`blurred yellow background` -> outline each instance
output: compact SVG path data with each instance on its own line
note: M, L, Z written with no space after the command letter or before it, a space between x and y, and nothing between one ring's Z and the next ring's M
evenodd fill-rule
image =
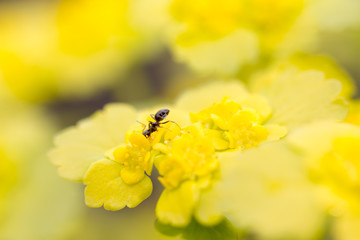
M343 83L343 97L350 101L357 98L360 84L360 0L354 0L252 0L228 0L222 1L204 0L30 0L0 0L0 219L0 240L69 240L82 239L95 240L172 239L159 234L154 227L156 202L163 188L159 183L155 184L152 196L135 209L127 209L117 212L109 212L103 209L89 209L83 202L83 185L61 179L48 159L47 155L57 132L87 117L110 102L125 102L141 108L174 102L176 96L188 89L215 79L249 82L259 74L268 74L292 65L302 70L314 69L323 71L327 78L336 78ZM334 239L329 232L323 239ZM342 235L341 240L356 239ZM350 224L338 227L344 231Z

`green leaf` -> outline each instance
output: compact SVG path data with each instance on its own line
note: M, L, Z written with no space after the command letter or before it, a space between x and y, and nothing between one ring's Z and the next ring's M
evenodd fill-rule
M176 236L181 235L183 240L200 240L204 239L205 240L231 240L240 239L238 234L235 229L227 219L223 220L220 224L213 226L204 226L200 224L194 219L192 219L191 223L187 226L183 228L175 227L170 225L164 224L159 221L155 221L155 228L161 233L168 236Z
M175 236L179 235L183 232L184 228L174 227L170 225L161 223L159 220L156 220L155 223L155 229L162 234L168 236Z

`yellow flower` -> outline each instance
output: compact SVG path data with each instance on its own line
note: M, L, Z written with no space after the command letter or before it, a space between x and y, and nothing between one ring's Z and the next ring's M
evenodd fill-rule
M183 0L176 0L171 2L168 10L170 34L170 48L178 60L186 63L195 70L208 73L232 76L244 67L267 64L272 59L280 59L294 53L308 51L320 43L319 31L334 32L359 25L360 20L356 12L360 6L359 2L355 0L296 0L292 1L280 0L267 1L263 0L227 0L220 2L212 0L199 0L195 1Z
M303 153L306 160L306 166L309 172L310 178L317 186L317 190L321 197L323 207L332 218L333 216L334 226L331 231L337 239L344 240L354 240L359 238L360 209L359 205L360 195L360 165L359 161L360 137L360 127L346 123L338 123L320 122L306 127L301 128L294 132L289 138L290 143L299 151Z
M200 197L195 213L196 219L202 224L211 226L217 224L226 217L236 228L253 233L261 239L279 239L285 236L290 239L313 239L324 220L321 205L317 202L316 193L311 183L308 179L301 157L293 152L282 142L277 142L262 145L243 152L237 151L218 153L221 177L213 183L213 187L203 193Z
M122 104L115 104L113 105L108 105L103 112L99 112L93 117L80 123L78 128L72 128L59 135L56 141L57 147L50 154L51 159L61 166L59 172L62 176L71 180L82 181L87 186L85 190L85 201L88 206L93 207L101 207L103 204L105 209L112 210L119 210L126 206L131 207L135 207L150 195L152 191L152 183L149 177L145 175L144 171L151 175L152 162L150 160L150 142L139 131L132 131L126 139L127 145L118 147L125 143L125 133L136 121L136 111L132 107Z
M216 103L210 107L195 114L191 114L191 120L194 122L201 122L206 129L207 135L212 138L214 146L219 150L225 150L231 148L236 148L247 149L256 146L261 142L267 139L270 132L263 126L260 124L269 116L261 116L254 108L244 108L238 103L232 100L228 97L225 97L220 103ZM270 109L269 105L263 107Z
M58 172L61 177L74 181L82 181L85 174L90 165L96 161L106 159L105 154L109 151L125 143L125 134L130 127L136 123L136 112L134 108L125 104L108 104L102 112L95 113L92 117L80 121L76 127L70 127L57 136L55 138L55 147L49 154L51 160L55 165L59 166Z
M132 131L126 139L127 143L125 146L120 146L113 151L113 156L110 160L100 160L92 164L85 175L83 184L87 185L85 191L85 201L88 206L93 207L101 207L103 204L105 209L112 210L119 210L126 206L131 207L135 207L150 195L152 191L152 183L150 179L145 173L150 176L152 168L151 148L150 141L140 132L136 131Z
M320 165L321 171L325 174L321 178L321 182L323 181L333 189L334 193L339 195L343 198L351 200L355 197L354 201L357 205L358 200L360 196L359 192L360 188L360 164L358 161L358 157L360 153L360 136L338 137L333 142L332 149L328 152L320 159Z
M85 203L91 207L101 207L103 204L105 209L112 210L119 210L126 206L135 207L150 195L152 191L152 183L149 177L151 173L153 164L153 158L157 151L152 151L152 146L172 139L180 131L179 126L172 122L163 124L147 138L142 133L142 127L136 120L143 121L153 110L136 111L133 107L125 104L108 104L103 111L99 111L89 118L81 121L77 126L66 129L55 138L55 147L49 154L51 161L59 167L58 172L60 176L73 181L81 181L87 186L85 192ZM182 111L171 108L171 121L181 124L187 121Z
M215 153L212 143L204 134L200 125L192 125L182 129L183 133L175 138L169 143L165 145L160 143L153 148L158 149L166 155L162 158L158 159L157 167L160 175L163 177L158 178L166 188L172 189L177 187L182 181L189 180L198 180L199 178L206 177L217 168L218 163L214 155Z
M87 97L99 89L110 85L136 61L152 54L156 50L158 45L156 24L145 24L142 13L146 10L141 9L138 2L125 0L116 1L112 0L101 1L93 0L63 0L58 3L50 3L2 4L0 11L0 67L6 86L20 99L33 102L42 102L57 97ZM147 14L151 14L153 10L149 6Z
M123 181L127 184L134 184L142 180L145 175L144 171L149 175L151 175L152 165L150 149L151 146L149 141L139 132L133 131L128 138L129 143L125 146L120 147L115 150L113 154L115 161L120 163L124 166L121 171L121 176Z
M97 0L90 0L86 1L82 0L71 1L65 0L61 2L59 10L58 21L60 37L60 47L66 52L80 56L90 54L107 48L111 39L116 40L113 36L126 36L129 38L133 38L135 33L127 22L126 14L128 13L129 4L127 0L113 1L115 0L108 0L102 3ZM118 40L118 44L126 44L126 42ZM78 29L82 29L82 34L78 34Z
M197 70L208 71L213 71L223 73L235 73L244 63L253 62L257 60L262 51L267 53L272 52L281 41L297 19L303 9L304 1L302 0L291 1L281 0L272 1L258 0L253 1L247 0L235 1L237 0L228 0L220 2L214 1L202 1L176 0L171 3L170 10L170 14L173 18L175 31L172 47L180 60L185 61Z
M271 72L276 70L273 68L285 69L291 67L295 67L302 71L309 70L316 70L320 71L324 73L326 79L335 79L340 81L342 85L341 96L342 96L348 99L352 97L355 93L355 89L354 80L349 76L347 72L343 69L332 59L328 57L320 55L296 54L292 56L286 61L280 61L272 65L276 65L272 67L265 71Z
M281 0L269 2L263 0L249 1L245 0L241 1L229 0L225 1L220 4L215 1L181 1L175 0L170 7L175 19L187 26L187 29L180 35L178 40L180 44L187 45L191 45L200 41L207 40L215 40L229 34L235 30L240 28L249 29L253 29L261 34L267 35L284 34L302 9L303 1L299 0L290 2ZM271 13L267 11L270 7L273 11Z
M205 129L205 134L211 138L216 150L226 150L234 148L247 149L266 141L275 141L285 136L288 131L305 124L322 119L343 120L347 112L344 101L339 95L342 86L337 80L325 80L323 74L318 71L299 71L294 68L288 68L284 70L259 75L252 80L249 90L239 82L215 82L198 89L186 92L177 100L176 107L191 112L191 122L200 122Z
M317 184L331 190L332 194L327 203L329 212L331 215L339 216L349 209L353 212L360 214L360 210L358 203L360 197L359 193L360 179L360 166L358 162L360 139L360 128L354 125L343 123L337 123L321 122L297 130L289 137L289 141L297 148L304 152L309 170L311 179Z
M97 161L90 166L86 174L85 174L83 182L87 186L85 190L85 202L88 207L100 207L104 205L105 209L114 211L119 210L127 206L131 208L135 207L148 197L149 197L152 191L152 183L149 177L147 176L140 179L136 179L137 183L134 183L134 176L129 176L123 173L123 167L119 164L110 160L105 159ZM122 180L125 179L133 184L128 184Z
M276 71L266 74L260 74L253 78L250 84L250 89L258 94L265 96L268 100L273 109L272 115L268 122L286 125L290 129L312 122L326 119L335 121L344 120L348 112L346 100L341 97L341 92L342 86L340 82L334 79L326 79L323 72L314 70L300 71L293 68L288 68L284 70Z
M205 136L209 138L216 150L221 151L234 149L243 150L253 148L267 141L277 141L281 138L285 137L288 131L321 119L343 120L347 112L344 102L340 96L341 84L335 80L326 80L321 72L315 71L299 71L293 68L288 68L271 75L259 75L251 83L251 92L239 82L215 82L204 87L186 92L178 99L176 106L181 109L189 111L191 121L202 126ZM197 191L197 184L190 182L186 182L186 187L181 185L177 188L179 180L184 180L178 176L185 177L187 172L182 168L183 164L173 161L171 166L165 161L165 167L157 166L161 175L165 175L162 181L167 188L164 192L164 197L159 200L157 211L157 215L160 221L177 226L183 226L189 223L191 213L193 212L198 219L203 224L209 225L218 223L222 218L213 214L209 216L205 211L195 209L191 203L196 203L203 198L202 193L206 196L206 191L216 195L211 189L204 188L201 192ZM188 201L180 208L185 213L181 214L171 211L170 204L178 207L180 198L182 202ZM171 178L167 179L165 174L168 170L172 174ZM165 148L164 153L168 154L172 150ZM192 143L182 149L191 149ZM184 155L181 159L193 159ZM219 160L220 167L224 164ZM183 193L188 192L192 197ZM201 214L208 216L201 218ZM210 183L217 182L211 179ZM201 202L198 208L201 209ZM170 191L171 186L174 190Z
M159 221L166 224L168 223L175 226L186 226L190 223L194 209L197 203L202 190L208 188L212 181L215 172L218 168L219 164L215 154L215 150L211 140L204 135L202 128L200 124L195 124L183 129L181 134L173 139L169 144L158 144L153 147L164 153L164 155L158 158L156 165L160 175L159 180L166 187L159 200L156 209L156 213Z
M61 133L55 140L56 147L50 154L53 162L59 166L59 174L71 180L82 181L86 185L85 196L86 204L91 207L102 207L111 210L118 210L126 207L135 207L149 196L152 190L152 183L149 177L153 162L159 173L159 180L165 188L156 206L156 214L160 222L175 227L186 228L194 221L210 227L220 223L226 216L240 228L261 221L258 231L264 236L279 237L282 229L298 235L303 239L313 234L314 227L318 222L317 211L309 184L296 163L300 160L282 147L274 147L274 151L264 143L279 140L300 127L319 120L338 121L343 120L347 112L344 102L340 96L341 84L335 80L326 80L320 71L301 71L291 68L268 75L259 75L251 81L250 90L238 81L224 82L215 82L198 89L187 91L179 98L174 106L167 107L171 111L170 117L158 122L154 131L150 135L146 134L154 122L144 128L136 120L143 122L147 117L148 121L155 122L154 117L148 114L164 107L139 112L130 106L123 104L110 104L102 111ZM259 196L265 198L268 191L277 193L274 201L280 197L282 205L291 199L291 189L300 181L300 189L296 192L296 196L309 193L311 197L292 203L299 211L294 212L302 219L308 216L308 212L302 216L302 209L309 206L316 211L314 221L301 228L297 228L298 221L273 223L274 228L265 226L269 220L277 215L270 211L263 219L260 212L255 220L248 219L245 225L239 220L251 201ZM251 177L252 172L256 172L256 167L268 160L268 165L289 166L283 162L290 159L292 173L287 174L285 166L279 172L266 169L265 180L269 170L272 181L267 187L258 189L262 194L249 195L242 208L237 208L237 203L229 203L234 199L238 202L245 197L241 195L232 197L233 185L240 189L244 186L243 176ZM255 165L251 167L250 175L246 175L247 168L236 163L247 151L251 151L244 161L249 162L253 159ZM272 203L259 203L252 206L253 211L259 211ZM221 156L232 156L233 165L226 166L227 158ZM286 219L290 213L287 208L279 214ZM279 180L275 177L277 172L284 176ZM291 182L290 187L281 185L287 181ZM225 151L232 152L232 155L223 155ZM255 176L262 180L262 172ZM234 216L227 213L234 210ZM265 158L271 154L271 160ZM235 176L239 172L244 172L239 176ZM229 196L224 200L222 196Z
M209 183L205 181L205 185L179 177L187 176L183 169L184 165L174 161L169 164L164 160L165 167L161 166L161 160L157 166L161 175L165 175L162 180L166 188L157 205L157 216L161 222L175 226L186 226L189 222L192 215L203 225L212 226L220 223L226 217L239 228L249 227L265 238L272 238L281 236L286 232L301 239L307 239L315 234L317 228L321 222L321 207L317 205L314 192L311 188L311 183L306 180L306 172L301 172L302 167L295 163L301 160L283 146L272 149L273 145L260 144L269 141L277 141L301 126L323 119L328 119L332 121L343 120L347 112L344 101L339 96L341 89L341 84L335 80L326 80L321 72L315 71L299 71L295 69L287 69L270 76L266 75L258 76L252 82L249 90L239 82L214 82L203 87L185 92L177 101L176 107L190 112L191 121L203 128L204 135L210 139L217 152L220 174L213 172ZM247 188L249 180L254 181L254 189L259 183L255 181L265 181L268 186L258 189L259 193L251 193L251 187ZM298 219L306 219L310 216L314 217L312 222L300 229ZM252 165L251 169L244 167L239 159L244 158ZM171 147L165 148L161 147L166 156L171 152ZM274 209L268 206L279 200L279 205ZM305 195L298 202L291 199L294 195L298 197ZM267 174L274 176L274 180L267 182ZM250 153L242 157L241 153L247 148ZM286 182L292 182L292 187L282 186ZM166 172L172 173L170 180L166 179ZM265 201L271 196L274 191L274 200ZM226 156L221 151L233 151ZM280 219L288 219L271 222L281 215ZM253 175L258 167L260 175ZM281 174L284 178L276 179L277 174ZM190 143L186 149L190 149L193 144L188 139ZM227 166L226 159L234 164ZM289 217L294 215L298 216L289 221ZM266 172L262 173L262 165L266 168ZM294 173L298 179L290 179ZM259 211L258 215L251 216L255 211ZM275 171L273 166L278 166L279 170ZM239 193L233 189L243 189ZM283 207L290 201L288 208ZM181 159L193 159L188 156ZM269 209L265 215L263 209ZM293 190L294 185L300 188ZM288 169L294 172L287 173ZM182 185L177 183L182 180ZM242 207L237 206L242 202ZM259 145L260 150L255 147ZM300 186L296 185L301 182Z

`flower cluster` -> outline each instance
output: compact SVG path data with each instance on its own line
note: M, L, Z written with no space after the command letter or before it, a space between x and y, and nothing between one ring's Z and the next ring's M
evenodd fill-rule
M225 240L316 240L321 239L360 240L360 107L357 63L360 31L360 0L67 0L45 1L0 1L0 126L0 239L18 240L57 239L142 239ZM54 133L67 126L55 136L52 150L50 141ZM78 206L83 202L90 208L101 208L96 210ZM76 184L57 178L56 169L59 176ZM116 214L104 210L122 211Z
M264 117L257 112L256 109L243 107L238 103L226 97L219 103L215 103L214 105L195 114L190 115L192 122L200 122L206 130L208 136L213 139L214 145L218 150L237 149L235 148L247 149L256 146L261 142L267 139L269 135L268 129L261 125ZM261 106L264 108L270 109L270 106Z
M151 195L153 186L152 171L154 164L159 174L158 181L163 185L164 189L157 203L156 215L160 224L186 230L195 221L207 226L223 224L225 217L232 220L232 224L238 224L237 218L243 213L233 204L229 204L229 199L241 201L238 196L228 196L232 191L222 185L234 176L232 172L240 167L231 168L228 158L245 152L250 154L258 148L266 148L268 142L282 142L289 134L302 127L321 120L336 121L343 120L348 112L340 95L341 85L335 80L326 80L321 72L313 71L299 71L293 67L270 77L266 74L254 79L249 90L238 81L211 83L201 88L189 91L180 96L174 105L138 111L127 104L110 104L102 111L59 134L55 141L55 147L50 154L53 163L59 166L59 174L70 180L81 181L86 185L85 194L85 203L91 207L102 207L109 210L118 210L125 207L134 208ZM166 119L156 120L152 114L164 107L170 110ZM277 192L279 182L274 179L273 185L266 187L273 191ZM233 186L240 183L240 179L231 179L235 182L228 186ZM149 128L155 123L155 129L148 134ZM148 126L137 123L146 121L150 122ZM304 185L308 184L303 177L299 177ZM314 229L310 225L307 233ZM288 180L295 183L299 180Z

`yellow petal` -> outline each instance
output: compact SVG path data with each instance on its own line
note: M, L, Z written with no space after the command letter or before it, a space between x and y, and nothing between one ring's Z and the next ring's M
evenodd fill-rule
M277 123L291 128L319 120L342 120L346 117L347 111L346 104L343 99L339 97L341 90L341 85L339 81L335 80L326 80L323 73L319 71L297 71L294 67L271 75L261 75L252 81L252 90L267 97L273 110L273 114L268 123Z
M189 224L191 220L194 208L199 196L199 193L194 182L188 181L181 184L178 188L170 190L169 189L165 189L159 199L156 208L156 216L162 223L180 227L185 226Z
M225 150L229 148L229 141L224 138L225 136L223 131L208 129L206 129L206 136L210 137L212 141L213 145L216 150Z
M84 174L92 163L102 159L106 153L113 148L125 143L125 129L129 128L131 123L135 121L135 109L128 105L124 104L110 104L105 107L104 111L99 111L89 118L79 122L76 127L69 128L60 133L55 139L55 147L49 154L52 162L59 167L58 172L60 176L73 181L82 181Z
M145 175L144 173L144 169L131 169L127 167L125 167L121 169L121 173L120 174L122 179L124 183L130 185L135 184L139 182L143 179Z
M221 207L217 205L220 203L218 193L215 191L210 191L212 190L208 191L205 191L201 193L199 203L196 208L195 215L196 219L202 224L206 226L212 226L217 224L223 220L224 218L222 210L221 212Z
M288 132L287 128L276 124L268 124L264 126L267 129L268 133L267 141L276 141L285 136Z
M309 70L314 69L322 71L327 79L337 79L342 83L343 87L341 92L341 96L348 98L352 97L355 91L355 87L354 82L348 74L342 69L340 67L334 60L325 56L317 55L313 55L299 54L294 56L290 59L290 63L293 64L301 70Z
M204 136L204 131L202 125L199 123L195 123L183 129L185 131L195 137L200 137Z
M307 178L307 173L299 156L293 153L280 142L264 144L258 147L244 151L218 153L221 173L221 177L213 186L199 204L204 204L199 210L198 217L203 223L215 221L223 213L236 228L249 228L256 232L261 239L276 239L280 236L286 235L290 239L311 239L322 224L322 207L318 204L315 192Z
M253 109L248 109L240 111L233 116L232 121L231 121L233 126L245 124L254 123L260 123L260 115Z
M121 146L123 147L119 147L114 150L116 151L113 151L113 158L116 160L114 161L123 162L125 160L125 156L126 156L128 149L127 151L126 147L125 147Z
M214 82L207 85L198 89L190 90L181 95L177 101L175 105L179 108L189 112L199 112L202 110L212 106L216 102L221 102L225 96L226 96L235 101L242 99L244 95L248 94L248 93L244 85L239 81L231 81L227 82L221 81L223 82L217 81L219 82Z
M319 158L325 153L331 150L333 146L333 142L336 138L343 137L356 137L360 136L360 128L354 125L345 123L322 122L318 122L298 129L291 134L287 136L288 141L295 146L314 158Z
M319 123L310 125L299 129L288 137L288 141L306 156L306 163L312 180L330 191L335 198L327 200L325 204L333 209L329 214L340 215L339 212L348 209L354 212L359 212L359 195L357 190L359 185L359 172L360 167L359 163L360 147L360 126L342 123L321 122Z
M163 153L167 153L169 150L167 146L165 144L161 143L158 143L154 145L153 148L153 149Z
M144 169L146 173L146 174L150 176L152 172L153 166L154 165L153 162L155 160L153 160L151 152L147 152L149 153L146 153L144 160Z
M266 140L268 138L268 134L269 134L267 130L264 126L258 125L256 125L252 127L252 131L254 132L255 136L254 138L259 142Z
M86 56L106 50L109 44L108 42L111 36L122 39L121 41L113 39L113 43L122 48L132 46L125 40L131 36L134 37L129 24L126 24L126 17L128 13L128 1L109 1L105 4L99 5L92 1L81 1L76 3L76 4L71 1L63 1L59 4L58 21L58 27L60 32L59 39L61 50L71 55L80 56ZM92 28L84 28L82 34L77 34L78 28L85 23L90 24ZM95 20L95 18L99 18L99 20Z
M255 61L258 56L258 39L254 32L241 29L239 29L225 37L218 40L204 41L192 46L185 46L177 45L175 49L175 53L180 61L185 61L196 70L202 72L210 72L223 75L234 74L239 70L244 62L250 62Z
M182 130L180 126L176 123L175 123L170 122L164 125L163 124L164 132L164 141L170 141L176 137L176 136L180 135L181 131Z
M219 128L223 130L225 130L229 129L229 123L228 119L224 119L218 116L219 115L211 114L210 116L212 120L213 120L215 125Z
M103 123L106 127L107 134L109 134L114 141L120 144L124 142L125 133L129 130L129 127L136 123L136 109L131 106L126 104L116 103L110 103L105 106L103 112L105 118Z
M109 160L101 160L92 164L86 174L84 180L84 184L87 185L85 192L85 201L87 206L96 208L104 205L105 209L114 211L122 209L126 206L130 208L135 207L151 195L152 189L152 183L149 177L145 176L141 181L136 184L129 185L123 182L120 176L122 167L121 165Z
M257 113L259 113L262 117L263 120L265 120L269 117L272 112L272 109L268 101L265 97L258 95L248 95L239 101L240 105L246 108L250 108L255 109Z
M141 133L139 132L133 131L126 137L128 137L127 139L130 144L134 146L143 147L141 148L149 149L150 147L150 143L148 139Z

